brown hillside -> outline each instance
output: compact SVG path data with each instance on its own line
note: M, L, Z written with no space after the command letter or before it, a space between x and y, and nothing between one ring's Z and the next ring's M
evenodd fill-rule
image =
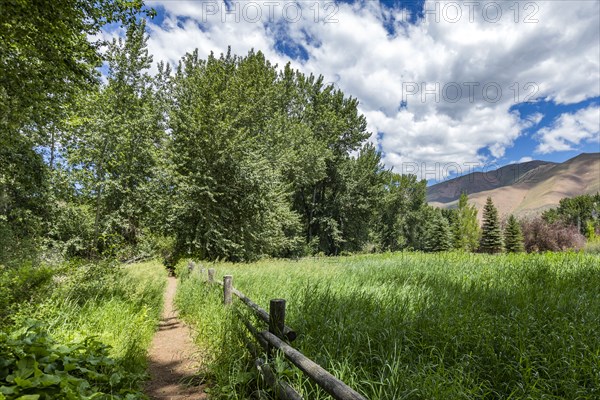
M472 194L487 191L506 186L511 185L530 175L530 179L535 179L535 173L532 177L531 173L543 166L552 166L557 164L544 161L533 161L524 163L507 165L499 169L485 172L475 172L433 185L427 188L427 200L431 203L450 203L458 199L462 193Z
M513 184L469 194L469 199L481 211L488 196L491 196L499 211L500 216L506 216L512 213L521 216L533 215L558 205L560 199L585 194L594 194L600 190L600 153L594 153L588 154L584 153L561 164L542 164L524 174ZM448 202L429 202L433 205L444 208L450 208L456 205L456 200Z

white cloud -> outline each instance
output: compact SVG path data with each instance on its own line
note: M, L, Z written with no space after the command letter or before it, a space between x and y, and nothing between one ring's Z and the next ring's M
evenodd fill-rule
M466 3L426 1L425 9L435 11L417 24L407 24L401 10L387 8L374 1L364 1L357 4L337 4L334 9L331 2L273 2L245 2L260 6L262 18L258 21L239 3L234 14L228 14L221 2L171 1L163 0L149 4L165 6L167 18L164 24L149 24L151 35L149 46L157 61L163 59L175 63L187 51L199 48L201 54L225 52L229 44L235 54L243 54L252 48L263 51L270 60L282 66L288 61L304 72L325 75L325 82L335 82L346 94L357 97L372 133L384 132L380 139L374 135L371 140L378 143L385 154L385 165L400 170L403 162L479 162L502 157L523 129L538 124L543 116L539 114L522 119L511 111L512 106L528 99L543 98L563 104L574 103L600 95L599 2L578 1L512 2L481 2L475 8ZM283 38L305 48L308 60L291 60L277 49L277 42ZM394 35L384 28L384 22L394 17L396 21ZM422 98L420 88L437 88L438 100L432 93ZM412 95L406 93L412 83L418 84L419 92ZM460 14L453 13L447 4L460 4ZM569 135L557 139L557 144L570 142ZM291 22L297 9L301 19ZM407 108L400 108L403 98L407 101ZM207 4L217 5L218 10L210 9ZM234 21L235 13L239 13L239 22ZM497 15L498 4L503 7ZM496 96L497 87L503 91Z
M595 140L600 143L600 107L595 105L580 110L575 113L564 113L555 121L551 127L542 129L538 132L537 137L540 143L536 148L536 152L544 154L559 151L564 151L573 150L575 146L587 141L590 142Z

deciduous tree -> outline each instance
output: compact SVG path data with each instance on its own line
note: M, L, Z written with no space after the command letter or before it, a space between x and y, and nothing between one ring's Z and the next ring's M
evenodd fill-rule
M474 251L478 248L480 232L479 225L477 218L477 210L474 205L468 204L468 197L466 193L462 193L459 199L456 217L456 219L452 227L453 239L454 248L466 251Z

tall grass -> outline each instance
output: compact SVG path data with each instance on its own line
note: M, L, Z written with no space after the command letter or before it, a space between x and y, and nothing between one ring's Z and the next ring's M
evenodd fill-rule
M166 269L156 261L126 266L103 264L79 265L73 268L62 270L53 277L54 284L46 299L38 302L22 305L19 312L13 316L15 326L23 325L29 318L42 321L48 331L57 341L65 343L82 340L91 336L111 347L109 355L131 371L139 373L141 379L146 367L146 353L156 328L162 307L166 276Z
M287 323L299 332L295 347L370 399L600 399L600 261L599 257L575 253L551 253L535 255L503 255L497 256L450 253L435 255L401 253L338 258L308 259L295 262L269 260L251 264L215 264L218 275L234 275L234 285L266 309L270 298L287 298ZM210 365L215 383L215 398L249 398L255 387L255 377L249 373L252 363L243 348L241 328L229 311L223 309L218 287L208 288L193 274L182 281L177 299L182 315L198 328L198 340L215 354ZM278 361L276 366L307 399L326 399L326 395L295 370Z

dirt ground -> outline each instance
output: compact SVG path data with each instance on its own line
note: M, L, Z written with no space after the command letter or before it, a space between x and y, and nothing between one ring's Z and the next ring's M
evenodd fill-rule
M198 350L193 344L189 327L179 320L174 305L174 300L177 284L176 278L169 276L165 297L163 313L158 330L155 334L149 354L149 367L150 379L145 388L145 392L151 399L160 400L201 400L208 399L208 395L204 392L205 386L197 375L201 362Z

